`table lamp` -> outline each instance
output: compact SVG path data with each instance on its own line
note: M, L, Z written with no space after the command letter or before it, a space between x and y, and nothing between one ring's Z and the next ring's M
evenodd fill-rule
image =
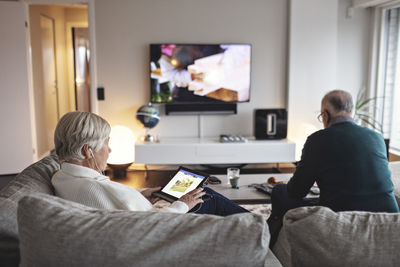
M128 127L117 125L112 127L110 135L109 146L111 148L111 152L107 161L108 166L110 167L113 173L113 178L118 179L125 178L127 169L133 162L135 153L134 149L135 141L135 136L132 131Z

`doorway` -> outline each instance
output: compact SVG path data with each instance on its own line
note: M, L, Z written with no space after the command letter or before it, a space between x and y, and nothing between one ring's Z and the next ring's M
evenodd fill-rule
M54 132L57 122L65 113L77 110L86 111L90 111L90 104L81 105L81 99L84 95L86 103L90 103L90 88L89 57L90 53L88 41L90 40L86 34L86 41L79 41L86 44L86 58L81 62L76 60L82 56L76 55L76 47L80 47L75 44L76 39L75 28L84 29L88 30L88 12L87 5L37 5L33 4L29 6L29 31L31 43L33 94L36 136L37 155L40 159L54 148ZM77 76L82 73L83 68L84 76ZM79 88L76 86L79 82Z
M89 36L89 32L87 27L72 27L73 47L74 62L75 100L75 104L76 110L83 111L90 111L90 59Z

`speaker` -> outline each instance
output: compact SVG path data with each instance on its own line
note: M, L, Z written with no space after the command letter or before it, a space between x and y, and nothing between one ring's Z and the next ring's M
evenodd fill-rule
M167 103L165 107L166 115L182 115L201 114L206 115L211 114L209 115L218 114L237 114L237 103L193 103L189 104L179 103Z
M287 136L287 109L256 109L254 113L254 134L256 139L285 139Z

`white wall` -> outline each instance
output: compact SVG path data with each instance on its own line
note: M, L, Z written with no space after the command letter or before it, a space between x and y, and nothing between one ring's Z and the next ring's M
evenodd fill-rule
M135 112L142 105L148 102L150 97L148 65L149 65L149 44L164 42L191 43L252 43L251 99L249 103L239 103L237 115L222 115L202 116L203 136L216 136L222 133L253 135L253 109L258 108L286 108L287 0L254 0L250 1L236 0L204 0L200 1L190 0L120 0L116 1L96 0L95 5L97 63L98 77L98 84L105 87L105 101L99 101L99 113L113 124L122 124L132 128L137 135L143 132L135 118ZM159 125L152 131L162 136L198 136L198 116L174 116L163 116Z
M320 102L322 97L326 92L336 88L337 44L337 18L338 0L328 0L324 1L316 0L291 0L290 9L289 75L288 80L289 93L288 96L288 118L289 122L288 133L289 138L296 142L296 158L299 159L302 147L308 135L320 128L320 124L316 118L320 111Z
M370 23L370 10L361 8L354 9L351 18L347 14L347 9L351 4L351 0L330 0L326 1L312 0L291 0L290 5L289 69L288 84L289 138L296 142L296 158L300 158L302 148L307 136L324 126L316 120L320 110L320 103L324 94L337 88L349 91L355 98L359 89L366 84L368 76L368 70Z
M33 162L32 138L31 133L30 101L27 66L27 41L25 27L25 14L22 2L0 2L0 98L0 123L1 127L0 140L0 174L8 174L20 172L25 167Z
M355 101L358 90L363 87L367 86L368 77L369 51L370 35L372 34L371 29L371 10L363 8L354 8L351 16L347 16L347 8L351 6L352 2L351 0L339 0L338 15L338 25L337 48L337 87L344 90L351 92Z

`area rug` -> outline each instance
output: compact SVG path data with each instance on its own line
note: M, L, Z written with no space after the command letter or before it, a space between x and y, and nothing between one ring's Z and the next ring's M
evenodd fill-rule
M248 210L253 213L263 216L266 219L268 219L271 213L271 204L248 204L244 205L239 205L242 207Z

